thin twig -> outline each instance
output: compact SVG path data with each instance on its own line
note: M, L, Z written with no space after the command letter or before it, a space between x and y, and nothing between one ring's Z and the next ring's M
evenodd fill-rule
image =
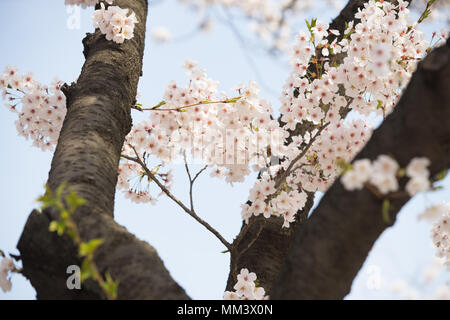
M194 210L193 191L193 186L195 181L199 176L207 167L207 165L206 165L192 178L189 167L187 163L186 157L184 153L183 157L184 156L185 167L189 180L189 185L190 183L189 190L189 195L190 201L191 211L196 211Z
M196 182L195 181L203 171L207 169L208 165L205 165L194 177L192 180L192 182Z
M195 103L189 104L179 107L164 108L160 108L163 104L161 103L153 107L147 108L143 108L139 106L131 106L132 109L135 109L141 111L174 111L181 112L185 110L183 109L191 108L197 106L212 104L220 104L235 103L242 98L240 97L242 96L238 96L231 98L217 101L213 101L205 100Z
M315 141L316 139L327 126L328 126L329 122L320 127L316 134L310 140L308 144L298 156L292 160L288 167L283 173L277 180L275 185L275 189L278 189L282 183L286 182L285 181L292 171L292 169L296 162L300 160L304 156Z
M140 158L138 153L133 145L129 145L133 150L136 157L132 157L122 154L121 156L126 159L137 163L141 166L147 176L155 182L161 190L163 192L171 199L176 203L187 213L201 224L208 230L216 236L228 250L231 250L232 246L229 242L226 241L220 233L209 224L198 216L195 211L190 209L170 192L157 178Z

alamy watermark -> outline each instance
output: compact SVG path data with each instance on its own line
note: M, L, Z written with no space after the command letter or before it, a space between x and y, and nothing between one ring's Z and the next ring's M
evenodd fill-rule
M71 265L67 267L66 272L69 275L66 281L66 285L69 290L81 290L81 270L79 266L75 265Z
M81 27L81 10L79 6L67 6L66 11L68 15L69 13L69 17L67 18L66 25L69 30L79 30Z

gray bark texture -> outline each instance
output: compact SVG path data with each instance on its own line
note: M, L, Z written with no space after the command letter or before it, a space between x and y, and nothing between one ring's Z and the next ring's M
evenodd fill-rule
M48 182L49 187L54 191L63 181L88 203L79 208L73 216L84 242L97 237L106 241L96 250L95 261L101 273L109 272L114 280L119 281L118 299L188 299L186 293L171 277L153 247L137 238L113 220L114 200L119 160L124 139L132 125L130 107L135 104L138 80L142 74L142 70L147 10L147 0L116 0L113 4L134 11L139 21L135 28L134 38L119 45L106 39L98 30L93 34L88 34L83 41L86 60L77 82L63 88L67 101L67 113L52 162ZM101 299L105 298L99 287L92 281L84 282L82 290L68 290L66 286L66 268L71 264L80 265L76 249L68 237L61 237L48 231L50 221L58 219L58 213L53 210L46 210L41 215L34 211L29 217L18 244L23 266L23 272L36 290L38 299Z

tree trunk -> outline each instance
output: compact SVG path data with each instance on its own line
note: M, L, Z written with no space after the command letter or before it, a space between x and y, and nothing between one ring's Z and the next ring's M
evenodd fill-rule
M114 280L119 281L118 299L188 299L183 289L176 284L169 274L155 250L148 244L140 240L113 221L114 200L120 156L124 139L131 129L131 119L130 108L135 102L138 81L142 73L142 68L147 10L147 0L116 0L114 4L134 11L139 21L135 28L134 38L119 45L106 39L98 30L93 34L88 34L83 41L86 60L77 82L63 89L67 99L67 113L52 162L48 184L53 191L64 181L81 197L87 200L87 204L79 208L73 216L84 242L94 238L102 238L105 242L96 250L95 261L101 272L109 272ZM66 286L66 268L71 264L80 265L76 249L68 237L60 237L48 231L49 222L58 218L58 213L51 210L47 210L41 215L35 211L30 215L18 244L23 264L24 273L36 290L38 299L67 299L104 298L103 293L94 281L87 281L81 290L68 290Z

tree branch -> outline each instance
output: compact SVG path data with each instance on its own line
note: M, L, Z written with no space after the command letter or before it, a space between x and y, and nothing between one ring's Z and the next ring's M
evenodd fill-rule
M258 238L246 253L246 255L239 255L239 251L246 247L254 238L258 231L258 224L253 224L250 226L243 225L240 234L235 238L236 245L233 243L236 248L231 255L230 270L236 270L242 268L247 268L257 274L261 285L270 296L273 283L278 276L294 236L302 222L306 220L308 214L314 203L314 193L308 193L308 199L303 209L297 212L297 220L287 229L282 227L282 219L273 217L268 219ZM351 20L355 20L354 17L358 9L363 7L367 0L350 0L340 13L330 24L330 29L339 30L342 37L345 29L345 23ZM307 131L312 130L313 125L304 124L306 125L298 125L296 129L291 132L291 137L296 136ZM230 272L227 284L227 290L231 290L235 282L235 276ZM331 44L335 36L330 33L328 39ZM251 217L250 222L254 219L266 219L262 217ZM343 60L344 56L342 55L338 57L338 62Z
M231 249L231 244L214 228L212 226L197 215L193 208L193 204L192 191L193 181L191 178L189 170L186 163L186 169L188 173L190 181L190 198L191 210L181 201L172 194L157 178L145 164L140 158L135 148L130 145L134 152L136 157L130 157L126 155L122 155L123 158L133 161L139 164L142 168L147 176L151 178L166 195L176 203L187 213L206 228L209 231L217 237L222 244L229 250ZM195 180L198 176L206 167L205 167L196 175Z
M385 229L389 227L381 218L381 201L367 189L355 192L349 192L344 189L340 182L336 181L326 194L310 218L304 223L296 236L286 262L272 292L272 299L343 299L349 292L354 278L364 262L374 243ZM373 159L380 154L391 154L404 168L413 157L426 157L431 160L430 171L432 175L450 167L450 78L450 44L448 40L446 45L436 49L421 62L410 83L393 112L374 133L371 139L356 159L366 158ZM391 200L391 217L395 221L396 216L402 207L410 198L404 194Z

